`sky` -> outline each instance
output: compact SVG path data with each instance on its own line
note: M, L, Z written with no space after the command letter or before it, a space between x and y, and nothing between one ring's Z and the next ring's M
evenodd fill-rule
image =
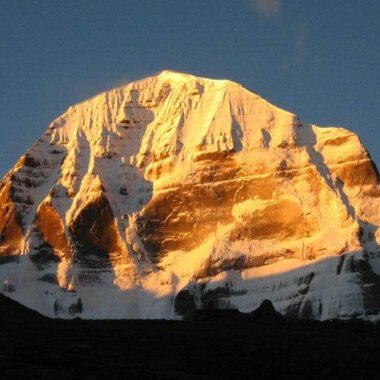
M25 151L47 128L49 123L66 110L69 106L103 91L168 69L213 78L234 80L278 106L295 113L305 122L329 126L342 126L358 133L377 164L380 165L380 153L378 146L380 139L380 1L376 0L151 0L0 0L0 176L4 175Z

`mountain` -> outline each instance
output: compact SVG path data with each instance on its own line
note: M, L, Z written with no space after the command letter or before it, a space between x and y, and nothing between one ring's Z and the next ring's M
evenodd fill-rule
M164 70L160 74L103 93L71 107L54 121L2 180L0 187L0 288L3 293L42 314L64 318L176 318L185 316L199 308L237 308L244 312L257 308L264 299L271 299L276 310L289 316L321 319L358 317L371 320L380 319L380 230L380 197L379 174L369 154L356 134L342 128L320 127L303 123L297 116L275 106L236 83L226 80L212 80Z

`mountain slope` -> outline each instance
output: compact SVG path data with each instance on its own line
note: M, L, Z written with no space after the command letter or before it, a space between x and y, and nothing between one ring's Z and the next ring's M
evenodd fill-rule
M24 155L2 181L0 199L0 249L1 255L0 278L5 292L18 301L49 316L95 318L175 318L180 310L204 307L237 307L243 311L253 310L264 299L270 298L278 311L285 313L324 319L335 317L348 318L356 316L377 320L380 307L378 274L380 270L377 227L380 223L379 178L377 170L356 134L341 128L323 128L302 123L295 115L280 109L232 81L207 79L168 71L104 93L71 107L51 124L46 132Z

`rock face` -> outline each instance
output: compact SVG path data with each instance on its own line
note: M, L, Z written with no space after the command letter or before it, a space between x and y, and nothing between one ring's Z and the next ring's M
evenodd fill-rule
M167 71L160 74L104 93L71 107L51 124L46 132L25 154L4 178L0 186L0 279L3 291L16 300L49 316L93 318L175 318L186 311L186 305L192 308L237 308L242 311L252 311L268 298L282 314L321 319L361 317L378 320L380 311L380 189L377 169L356 134L341 128L323 128L302 123L295 115L276 107L236 83L226 80L213 80Z

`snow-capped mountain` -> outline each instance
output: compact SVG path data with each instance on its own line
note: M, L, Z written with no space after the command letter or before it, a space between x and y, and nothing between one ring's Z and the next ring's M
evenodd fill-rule
M0 187L0 271L1 291L16 300L48 316L94 318L176 318L202 307L222 308L235 307L242 311L254 310L264 299L270 299L277 310L284 314L321 319L360 317L373 320L380 318L380 231L380 189L377 169L356 134L345 129L304 124L293 114L276 107L238 84L227 80L212 80L169 71L106 92L71 107L51 124L45 133L20 159L2 181Z

